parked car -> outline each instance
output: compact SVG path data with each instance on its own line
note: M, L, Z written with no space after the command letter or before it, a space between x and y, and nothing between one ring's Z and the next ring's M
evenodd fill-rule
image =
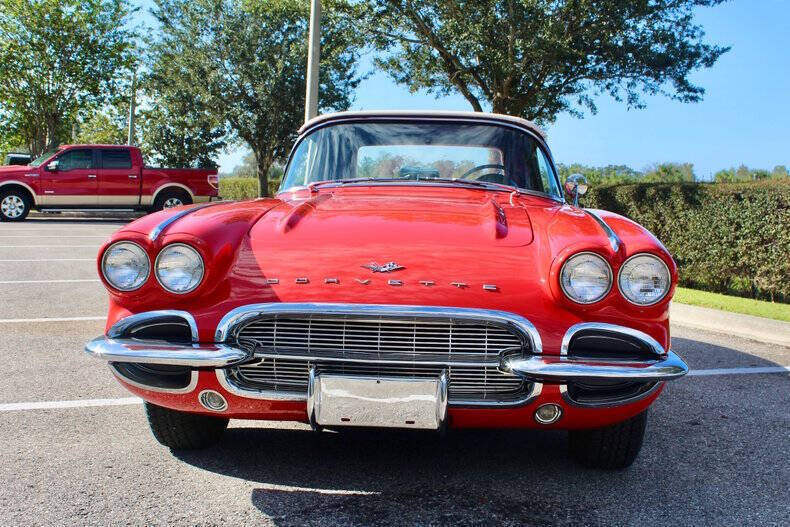
M143 398L151 430L160 443L174 449L206 447L218 441L231 418L307 422L316 430L346 427L438 428L529 428L569 430L571 453L584 464L611 469L630 465L642 445L648 409L667 382L688 372L685 363L670 350L668 310L677 279L676 265L662 244L644 228L622 216L566 203L552 157L539 128L526 120L494 114L361 112L320 116L301 129L276 198L161 212L137 220L114 234L100 250L98 265L111 298L106 334L86 344L88 354L109 362L112 372L129 391ZM582 177L575 176L564 187L575 199L587 188Z
M4 161L4 165L8 166L11 165L26 165L30 163L31 159L31 155L27 153L23 153L11 152L6 155Z
M25 166L0 167L0 221L23 221L31 210L98 210L115 209L156 211L181 205L218 200L218 178L216 169L160 168L145 167L139 147L118 145L66 145L45 154Z

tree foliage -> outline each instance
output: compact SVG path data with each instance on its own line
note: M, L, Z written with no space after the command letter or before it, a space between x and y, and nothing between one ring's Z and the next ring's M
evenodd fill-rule
M787 167L782 165L778 165L771 171L763 169L752 169L744 165L742 165L737 168L724 169L717 172L714 176L714 180L719 183L728 183L757 181L767 179L786 179L789 177Z
M131 8L126 0L0 0L0 135L2 143L12 137L35 156L70 136L72 122L98 108L121 89L128 78L128 68L132 62L134 31L129 29L127 24Z
M155 60L150 66L151 70L142 83L143 90L149 103L140 109L137 121L141 139L140 145L148 164L173 167L217 167L216 157L226 145L227 127L207 106L204 98L187 90L184 85L179 84L173 85L169 83L168 65Z
M156 0L154 15L161 24L163 34L152 46L154 61L168 66L161 71L167 82L176 89L182 89L212 113L217 122L227 122L233 136L247 144L255 156L261 189L268 191L268 170L273 161L285 157L303 120L309 3L298 0L274 0L263 2L239 0ZM355 72L359 36L349 21L335 17L331 2L322 21L322 39L319 102L320 110L340 110L348 107L359 79Z
M458 92L468 100L474 110L482 111L486 105L495 112L524 117L542 123L552 122L559 113L566 111L578 115L584 107L595 113L594 97L605 92L633 107L644 106L642 94L662 94L684 102L696 102L702 98L705 89L692 83L688 75L699 68L710 67L727 48L703 43L704 31L693 21L694 8L719 4L721 0L374 0L356 4L351 16L360 19L372 43L386 55L377 61L394 79L414 91L422 89L441 95Z

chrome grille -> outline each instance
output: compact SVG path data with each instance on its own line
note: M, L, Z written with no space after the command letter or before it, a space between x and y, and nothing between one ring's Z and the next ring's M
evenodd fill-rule
M518 377L499 371L498 364L502 354L521 354L529 351L529 344L512 328L487 321L460 320L445 318L330 315L308 315L277 315L259 319L247 324L236 333L236 340L240 346L255 350L257 362L234 368L229 373L237 384L254 389L304 393L307 389L309 371L312 366L323 372L381 376L436 377L444 370L448 370L450 402L502 400L516 399L532 387Z

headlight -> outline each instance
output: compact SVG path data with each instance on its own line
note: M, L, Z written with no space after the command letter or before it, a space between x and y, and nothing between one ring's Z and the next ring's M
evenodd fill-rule
M204 272L203 260L197 251L188 245L178 243L169 245L161 251L156 260L156 276L158 281L166 290L176 294L183 294L194 290L201 282Z
M560 275L560 281L563 292L572 300L578 303L587 304L599 301L609 292L612 284L612 274L610 266L602 257L590 252L576 254L567 260L563 266Z
M136 290L144 284L150 274L150 263L146 252L137 244L130 242L119 242L110 246L105 252L102 258L101 268L104 276L111 286L120 291L129 291Z
M619 289L626 299L635 304L645 306L654 304L662 300L669 290L671 279L669 269L663 261L655 256L647 254L638 254L626 260L619 272L618 281Z

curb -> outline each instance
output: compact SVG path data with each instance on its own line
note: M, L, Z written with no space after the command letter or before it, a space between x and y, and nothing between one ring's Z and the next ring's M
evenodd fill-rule
M756 316L722 311L720 310L672 302L670 308L670 319L671 323L689 328L709 331L746 338L767 343L790 347L790 323Z

